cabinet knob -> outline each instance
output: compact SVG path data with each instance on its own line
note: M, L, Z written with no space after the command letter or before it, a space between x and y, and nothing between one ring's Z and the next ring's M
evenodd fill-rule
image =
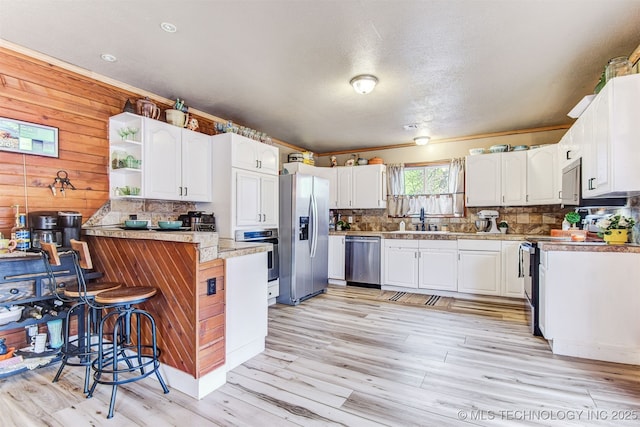
M19 289L15 288L11 288L9 292L10 294L15 295L19 293Z

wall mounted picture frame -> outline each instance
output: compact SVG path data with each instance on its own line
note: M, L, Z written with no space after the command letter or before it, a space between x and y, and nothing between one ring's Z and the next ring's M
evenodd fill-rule
M26 122L10 118L0 117L0 150L33 155L37 155L57 158L59 155L58 132L58 128Z

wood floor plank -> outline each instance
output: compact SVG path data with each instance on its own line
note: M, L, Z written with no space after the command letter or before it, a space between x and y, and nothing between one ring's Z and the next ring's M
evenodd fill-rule
M636 426L639 420L614 420L614 415L640 415L640 367L553 355L544 339L531 335L522 301L491 298L477 300L439 299L434 306L424 304L425 296L362 288L330 286L328 292L294 307L277 304L269 308L269 332L266 351L228 373L228 383L199 401L174 390L165 396L154 377L119 387L114 419L106 420L111 388L98 387L93 398L87 400L82 393L83 368L67 368L59 382L50 383L58 366L51 366L0 380L0 411L2 427L61 426L181 426L381 426L443 426L466 425L511 426L515 425Z

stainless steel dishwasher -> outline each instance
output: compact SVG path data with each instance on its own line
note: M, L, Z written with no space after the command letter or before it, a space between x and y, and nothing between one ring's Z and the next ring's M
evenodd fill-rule
M358 236L346 236L345 244L346 281L358 284L375 285L379 287L381 283L381 265L380 267L381 254L380 237Z

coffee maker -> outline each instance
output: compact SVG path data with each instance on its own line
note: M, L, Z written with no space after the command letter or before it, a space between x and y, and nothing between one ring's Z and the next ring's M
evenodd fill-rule
M59 211L57 219L58 226L62 231L62 247L69 248L71 247L70 239L80 240L82 221L82 215L78 212L69 212Z
M41 248L40 242L52 243L58 247L62 246L63 237L62 236L62 231L58 225L58 213L51 211L37 211L28 213L29 220L28 222L31 233L32 247L37 248Z

